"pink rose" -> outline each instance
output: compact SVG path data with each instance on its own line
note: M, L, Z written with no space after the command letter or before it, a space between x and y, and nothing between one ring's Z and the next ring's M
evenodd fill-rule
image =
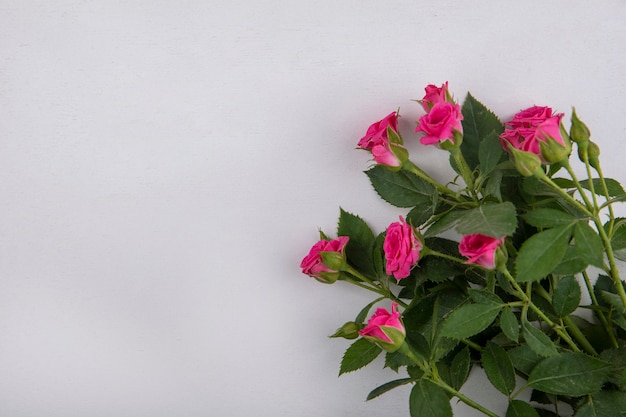
M404 341L406 333L404 326L401 320L401 315L397 310L397 303L393 302L391 308L391 313L383 308L378 308L368 321L367 325L363 329L359 331L360 335L379 345L384 349L388 351L393 351L398 349Z
M431 110L434 105L438 103L447 101L449 95L448 90L448 82L446 81L440 88L432 84L427 85L425 88L425 95L421 101L420 99L420 103L424 109L427 113Z
M462 238L459 245L459 250L460 254L469 258L466 263L476 264L488 269L493 269L496 267L495 258L496 251L504 241L504 237L500 238L500 239L480 234L465 235Z
M514 116L512 120L504 124L514 129L521 127L534 127L551 117L552 117L552 110L550 107L540 106L533 106L519 112Z
M546 143L550 140L554 140L558 144L565 148L565 143L560 132L560 124L563 114L552 115L552 109L548 107L533 106L516 114L510 122L505 123L506 129L500 136L501 143L505 151L509 152L508 145L519 150L533 153L541 158L543 163L547 163L545 156L541 153L541 141Z
M381 120L371 125L364 136L359 140L358 145L360 148L371 151L374 159L377 164L395 167L401 166L401 161L391 147L400 147L399 144L391 144L388 135L388 128L398 133L397 122L398 116L396 112L392 112Z
M561 135L560 124L563 114L559 114L554 116L547 119L538 125L537 124L536 133L537 139L546 142L550 139L552 139L559 143L559 144L564 145L564 141Z
M425 136L420 139L420 142L425 145L436 144L447 140L454 143L454 131L462 132L461 120L463 120L463 116L459 105L448 102L439 102L433 106L430 112L421 117L418 125L415 130L417 132L424 132Z
M386 262L386 273L393 276L398 280L408 277L411 269L418 261L420 252L422 248L422 243L415 235L412 226L406 223L402 217L400 217L400 222L395 222L388 226L383 246Z
M333 240L321 240L314 245L310 250L307 256L305 256L300 265L302 272L324 283L332 283L336 281L339 275L338 271L329 267L324 263L320 252L337 252L342 257L344 257L344 249L350 238L345 236L341 236Z

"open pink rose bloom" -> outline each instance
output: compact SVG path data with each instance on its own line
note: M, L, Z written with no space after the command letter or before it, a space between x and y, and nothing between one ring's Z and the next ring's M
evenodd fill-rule
M429 112L419 119L419 123L415 130L417 132L423 132L424 136L420 140L421 143L426 145L437 144L447 140L454 143L454 131L462 132L462 127L461 122L463 119L460 106L456 104L445 101L436 103Z
M408 277L412 267L416 264L419 259L419 255L422 248L422 244L415 234L411 225L406 223L401 216L399 221L388 226L383 246L386 260L386 273L393 276L398 280Z
M516 114L511 121L505 123L506 129L500 136L500 140L505 151L509 152L508 145L519 150L536 154L544 161L541 153L540 142L546 142L551 139L564 146L564 142L560 132L560 122L563 116L562 113L553 115L551 107L532 106Z

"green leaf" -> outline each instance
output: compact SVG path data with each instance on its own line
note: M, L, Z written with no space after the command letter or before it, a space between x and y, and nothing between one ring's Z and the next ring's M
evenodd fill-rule
M465 210L457 210L455 211L451 211L443 215L428 228L424 234L424 238L433 237L438 235L453 228L458 222L460 218L464 216Z
M462 339L470 337L480 332L488 327L495 319L503 306L492 304L466 304L453 311L444 321L441 328L441 336L448 337L455 339Z
M567 276L558 282L554 290L552 298L552 303L555 313L560 317L564 317L574 312L579 306L581 298L581 290L578 281L572 276Z
M480 164L479 151L481 142L493 132L497 135L503 132L504 128L498 117L469 93L468 93L461 109L464 118L462 122L463 132L463 141L461 145L461 151L471 170L473 170Z
M614 254L616 258L622 261L626 261L626 223L623 218L617 219L615 224L619 225L614 229L613 235L611 237L611 244ZM605 224L605 230L607 227Z
M626 392L620 391L615 391L603 390L592 395L588 400L586 404L579 408L574 417L626 417Z
M546 334L528 322L523 320L522 323L522 334L526 342L530 348L532 350L539 355L545 357L549 357L559 355L556 346Z
M516 383L515 378L515 374L513 364L506 351L500 346L492 342L488 342L483 351L481 357L482 366L489 380L495 388L507 396L511 394L515 388Z
M386 265L384 250L383 248L386 232L381 232L375 239L373 244L372 257L372 264L374 275L380 279L386 277L385 263Z
M393 389L407 384L413 381L413 378L404 378L388 382L376 388L369 393L366 399L368 401L377 397Z
M608 363L612 364L612 369L609 377L609 381L617 386L621 391L626 391L626 347L622 347L615 349L606 349L601 353L600 358Z
M433 216L436 206L433 202L429 201L418 204L410 210L406 217L407 222L416 227L418 227L422 225L426 222Z
M352 344L346 351L341 362L339 375L355 371L369 364L380 354L382 350L380 347L364 338L361 338Z
M499 135L497 132L493 131L481 140L479 147L479 166L481 174L485 176L489 175L500 161L504 155L504 151L500 142L498 139Z
M387 352L385 356L385 363L384 367L389 368L397 372L401 367L406 366L410 366L414 364L410 358L404 354L398 351L392 352Z
M502 312L500 316L500 327L503 331L504 335L512 341L517 343L519 338L519 323L515 315L510 307L505 307Z
M463 275L467 268L465 265L440 257L432 256L428 256L420 260L417 268L413 269L413 275L421 282L427 281L436 282L441 282L457 275ZM458 242L446 239L435 237L435 238L425 238L425 246L434 251L440 252L453 257L459 258L458 246Z
M516 263L517 276L516 278L518 282L533 282L541 279L553 271L566 253L571 235L572 226L561 226L538 233L526 240L519 251Z
M553 271L554 274L559 275L573 275L582 271L588 266L579 256L574 245L568 245L566 252L560 262Z
M570 396L576 397L595 393L599 391L607 380L611 368L609 364L599 359L578 352L566 352L555 356L547 358L539 362L531 372L528 379L528 384L533 388L551 394Z
M454 357L450 365L450 383L452 387L458 390L461 388L466 381L469 375L471 367L471 359L469 349L466 345L466 347L460 350Z
M504 303L500 297L491 291L474 289L470 288L468 291L470 298L475 302L481 304L493 304L502 306Z
M510 201L505 203L485 204L473 209L464 211L458 220L456 226L456 231L463 235L478 234L476 233L498 238L512 235L517 227L517 219L515 206Z
M492 172L488 178L485 184L484 191L487 195L493 196L495 198L500 202L502 202L501 186L503 177L503 174L501 170L497 170Z
M618 181L610 178L605 178L605 181L610 198L611 197L618 197L626 194L626 192ZM598 177L592 180L593 187L596 194L604 196L604 193L601 181ZM589 190L590 188L589 180L585 180L580 182L581 186Z
M531 405L526 402L519 400L511 400L507 409L506 413L506 417L539 417L539 415L535 409Z
M453 417L452 409L446 391L436 385L428 380L422 379L415 384L411 391L409 400L410 416L413 417Z
M347 236L350 238L348 243L345 248L346 257L349 263L362 272L368 275L374 275L375 271L373 263L372 252L375 239L374 234L366 223L358 216L340 209L340 214L337 232L338 236Z
M363 323L364 323L368 316L368 314L373 305L385 298L381 297L380 297L365 306L359 313L356 317L355 319L355 323L359 325Z
M600 236L586 223L580 222L575 225L574 233L575 241L574 241L576 250L581 259L588 264L601 268L604 266L604 259L603 255L604 251L604 247Z
M561 197L561 194L551 186L546 184L534 176L525 177L522 184L523 190L527 193L531 195L538 196L544 196Z
M403 312L403 321L407 330L407 338L410 332L418 334L427 340L432 340L433 336L432 322L440 320L443 315L456 308L466 300L466 296L461 291L453 290L443 290L438 293L434 293L416 300L408 309ZM437 302L438 308L434 309ZM432 318L436 312L436 318Z
M514 364L514 367L524 374L528 375L530 372L539 361L543 359L543 357L534 352L527 344L523 344L513 348L508 351L509 356Z
M621 298L619 295L612 292L602 290L600 293L602 299L609 305L614 308L616 312L620 314L625 314L626 310Z
M365 172L369 178L373 187L382 199L397 207L412 207L423 204L430 203L434 205L437 194L435 188L430 184L416 175L410 172L402 170L398 171L392 171L382 166L378 165Z
M570 225L578 221L575 217L568 213L557 209L547 208L540 208L528 212L522 216L527 223L538 228L551 228L566 225Z

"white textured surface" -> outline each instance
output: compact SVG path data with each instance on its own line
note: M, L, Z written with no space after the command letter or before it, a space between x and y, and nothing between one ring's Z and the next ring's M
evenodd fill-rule
M367 155L353 149L368 125L400 106L407 137L421 112L413 100L421 97L425 84L447 81L460 101L468 90L505 119L529 104L548 105L567 113L574 104L604 151L602 159L607 175L626 181L624 158L626 99L626 3L620 0L597 3L586 1L464 2L343 0L303 2L273 1L0 1L0 415L10 417L137 416L408 416L408 389L401 389L366 404L363 399L371 389L395 376L376 367L337 379L338 363L347 343L325 337L360 310L370 297L350 287L321 285L300 274L297 264L317 238L318 226L332 235L340 206L363 217L379 232L399 214L378 200L361 171L368 166ZM438 150L414 146L414 159L445 179L445 158ZM483 392L485 381L478 376L467 386L467 392ZM484 400L502 409L504 400L497 392ZM457 405L458 416L477 416Z

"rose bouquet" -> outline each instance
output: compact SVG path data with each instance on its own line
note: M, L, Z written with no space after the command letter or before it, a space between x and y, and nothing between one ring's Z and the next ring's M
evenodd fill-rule
M492 386L508 399L507 416L626 416L626 287L620 276L617 262L626 260L626 218L615 217L613 204L626 200L626 193L618 181L604 177L599 160L599 148L590 138L590 131L573 110L569 131L563 126L561 113L555 114L550 107L531 106L504 123L469 93L461 107L450 93L447 82L441 86L427 85L421 104L425 113L414 130L421 134L420 142L447 151L456 177L443 185L411 161L398 127L398 112L393 112L367 129L357 146L370 152L375 165L365 172L377 194L388 203L403 210L385 231L376 235L362 218L341 209L336 239L320 231L320 239L301 262L302 272L324 283L346 282L372 292L376 297L332 336L353 340L340 363L340 375L360 369L384 353L384 365L398 375L389 382L373 389L367 398L372 399L400 386L411 384L409 406L411 417L452 417L451 400L460 401L491 417L498 415L460 391L474 365L482 368ZM579 178L570 164L570 158L583 165L586 178Z

